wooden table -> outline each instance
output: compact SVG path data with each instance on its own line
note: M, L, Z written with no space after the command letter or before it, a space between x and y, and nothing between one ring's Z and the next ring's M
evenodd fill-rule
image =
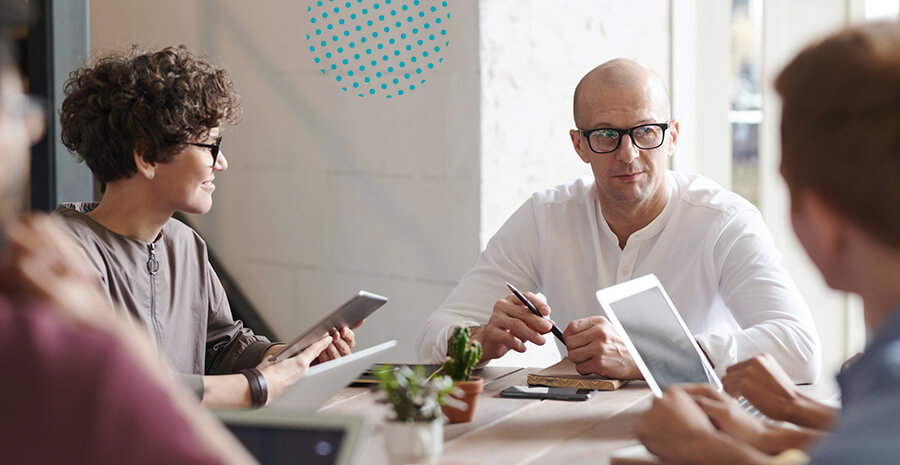
M633 433L633 426L639 415L649 406L652 394L643 382L632 382L615 391L600 392L585 402L501 398L498 393L507 386L526 384L527 372L536 370L517 368L487 367L478 374L486 379L485 390L479 398L473 422L444 425L444 451L439 464L556 464L575 465L584 464L601 465L609 463L609 455L616 449L637 443ZM381 429L389 415L389 408L377 402L377 395L368 388L350 388L343 390L322 409L322 413L345 415L363 415L372 427L365 446L358 456L360 464L389 464Z

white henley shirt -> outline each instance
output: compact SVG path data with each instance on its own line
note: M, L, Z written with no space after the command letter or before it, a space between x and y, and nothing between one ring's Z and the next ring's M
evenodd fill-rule
M684 320L721 375L728 366L763 352L772 354L796 383L816 381L822 364L818 337L807 305L781 262L781 257L758 210L751 203L702 176L669 172L668 176L669 200L661 213L650 224L630 236L623 250L602 215L593 178L582 178L575 182L535 193L504 224L487 245L473 269L466 273L436 312L430 316L418 337L417 348L421 359L432 364L444 361L449 333L455 325L474 326L487 324L495 301L507 295L505 281L515 283L519 289L542 293L552 309L552 317L562 329L572 320L603 314L594 294L597 290L653 272L660 280Z

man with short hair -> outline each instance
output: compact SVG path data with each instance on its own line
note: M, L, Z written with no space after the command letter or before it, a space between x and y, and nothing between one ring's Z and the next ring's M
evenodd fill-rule
M655 273L667 290L686 323L717 370L762 352L772 353L796 382L814 382L820 370L820 351L818 338L807 306L784 268L760 213L752 204L701 176L667 171L668 160L675 152L680 124L671 115L667 92L660 76L631 60L615 59L596 67L581 80L574 92L575 129L569 132L575 151L584 163L590 164L594 176L536 193L512 215L491 240L479 260L426 323L416 342L421 359L434 363L443 359L450 331L455 325L473 326L473 339L483 343L485 361L499 357L511 350L523 352L527 341L542 345L552 323L529 312L512 294L496 301L507 281L523 290L543 293L546 302L535 293L525 292L544 316L549 316L566 327L563 335L568 354L579 372L629 379L642 377L622 341L601 314L595 291L649 273Z
M791 194L791 220L799 241L831 287L861 295L866 324L872 336L865 352L838 376L843 406L827 438L812 446L810 464L896 464L900 455L900 255L900 87L900 24L893 22L862 25L839 32L804 50L780 73L775 85L783 100L781 129L782 173ZM668 463L753 464L775 463L770 454L788 454L808 447L822 433L801 428L780 429L751 418L721 414L733 408L734 401L704 386L670 387L637 424L637 433L646 446ZM781 441L780 450L770 448ZM777 463L787 463L780 455Z

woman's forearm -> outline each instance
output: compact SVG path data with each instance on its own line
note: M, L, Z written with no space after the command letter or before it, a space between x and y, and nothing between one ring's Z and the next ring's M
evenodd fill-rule
M251 398L250 387L247 378L241 374L230 374L228 375L208 375L203 377L204 391L202 402L205 406L216 408L246 408L251 406Z

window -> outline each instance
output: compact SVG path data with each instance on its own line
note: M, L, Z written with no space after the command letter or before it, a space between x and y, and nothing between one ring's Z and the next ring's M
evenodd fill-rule
M762 0L732 0L731 23L731 103L728 117L732 133L732 190L757 205L759 198L759 131L763 118L761 83L762 45L761 37L762 27Z

